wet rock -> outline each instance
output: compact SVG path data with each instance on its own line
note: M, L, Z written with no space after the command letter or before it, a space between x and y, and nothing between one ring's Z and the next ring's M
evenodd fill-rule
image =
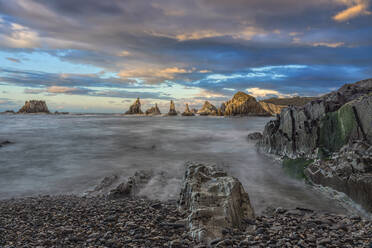
M19 113L50 113L47 106L45 101L33 100L29 100L31 101L26 101L24 105L18 112Z
M262 133L258 132L255 132L248 134L247 138L250 140L260 140L262 137Z
M169 108L168 116L174 116L178 115L178 114L175 108L175 104L174 104L173 100L171 100L170 105L170 110Z
M182 114L182 116L194 116L195 114L194 113L190 111L189 106L190 105L186 104L185 110Z
M223 228L242 228L244 219L254 219L254 213L250 203L248 195L241 184L236 178L229 176L224 172L217 169L215 165L187 162L184 180L180 195L179 204L179 208L188 212L187 223L191 237L199 241L207 243L217 238L221 237Z
M208 101L205 101L204 105L203 106L197 113L200 115L207 115L216 116L218 112L217 108Z
M140 100L138 97L135 102L131 105L129 109L125 114L128 115L143 114L142 110L141 109L141 105Z
M150 108L148 110L147 109L145 113L147 114L145 115L161 115L160 109L158 107L156 103L155 106Z
M258 103L254 97L247 94L243 92L237 92L233 97L233 98L225 103L225 110L226 111L222 111L222 105L220 113L224 112L225 117L226 116L270 116L271 114L264 110L264 108Z

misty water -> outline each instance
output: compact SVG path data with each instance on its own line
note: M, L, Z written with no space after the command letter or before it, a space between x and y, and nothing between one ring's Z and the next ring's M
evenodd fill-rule
M270 159L258 153L253 142L247 140L247 134L256 131L262 131L269 118L259 117L235 118L205 117L128 117L117 115L68 115L64 116L48 115L0 115L0 140L9 140L15 143L0 148L0 199L43 194L82 194L93 188L106 176L116 174L125 178L131 176L140 168L167 171L166 187L160 187L154 183L145 189L141 194L152 198L164 200L177 199L184 170L184 161L197 161L215 163L222 167L240 180L248 193L255 209L258 213L268 206L301 207L342 213L347 211L338 205L337 201L333 200L301 181L293 179L284 173L281 167Z

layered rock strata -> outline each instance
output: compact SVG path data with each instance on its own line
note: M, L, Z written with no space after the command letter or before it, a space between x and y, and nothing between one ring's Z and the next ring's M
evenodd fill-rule
M217 108L208 101L205 101L205 102L202 108L196 112L200 115L204 115L205 116L207 115L216 116L218 112Z
M278 105L261 101L259 103L264 110L270 114L274 116L277 114L280 114L283 109L287 107L286 105Z

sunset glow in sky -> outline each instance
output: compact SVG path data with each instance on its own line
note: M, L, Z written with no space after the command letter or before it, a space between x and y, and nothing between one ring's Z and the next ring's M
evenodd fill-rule
M344 84L372 77L372 13L370 0L206 0L0 0L0 112L9 109L18 110L27 99L45 99L51 110L78 112L125 112L135 98L141 97L144 109L157 102L163 111L169 106L169 101L173 99L182 112L184 103L189 103L191 107L199 107L206 99L218 105L240 90L260 98L295 96L316 96L333 90Z

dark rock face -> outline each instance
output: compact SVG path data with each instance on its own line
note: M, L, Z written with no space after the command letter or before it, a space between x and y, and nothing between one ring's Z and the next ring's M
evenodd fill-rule
M222 103L220 107L219 109L218 107L218 115L220 116L224 116L225 114L226 107L225 103Z
M147 114L145 115L161 115L160 109L158 107L156 103L155 106L150 108L148 110L147 109L145 113Z
M129 109L125 114L128 115L139 114L143 114L142 110L141 109L141 105L140 100L138 97L135 102L131 105Z
M190 111L188 104L186 104L185 110L182 114L182 116L195 116L195 114L194 113Z
M24 106L17 112L19 113L50 113L47 106L45 101L31 100L30 101L26 101Z
M201 115L207 115L216 116L218 112L217 108L208 101L205 101L204 105L203 105L202 109L200 109L197 113Z
M248 134L247 138L250 140L259 140L263 137L262 133L258 132L255 132Z
M225 103L225 108L224 112L223 110L224 107L222 105L220 109L221 115L222 113L226 116L270 116L271 114L264 110L264 108L258 103L254 97L247 94L243 92L237 92L233 97L233 98Z
M169 116L174 116L178 115L178 114L175 108L175 104L174 104L173 100L171 100L170 105L170 109L168 113Z
M187 162L184 180L180 195L179 204L180 209L187 211L189 215L186 222L191 236L196 240L201 242L208 243L218 238L222 237L224 229L229 228L242 228L244 220L254 220L254 213L250 203L249 197L242 185L236 178L229 176L223 171L217 169L215 165Z
M4 141L0 141L0 148L3 146L5 146L13 143L7 140Z

